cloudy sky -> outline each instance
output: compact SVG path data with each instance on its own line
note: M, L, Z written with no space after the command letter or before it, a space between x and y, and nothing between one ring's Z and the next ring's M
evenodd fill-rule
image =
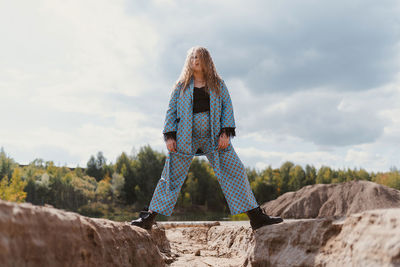
M0 143L8 155L21 164L26 164L37 158L54 161L56 165L85 166L90 156L102 151L109 162L115 162L117 156L124 151L129 154L147 144L161 152L167 152L162 136L162 128L172 86L180 74L188 49L198 44L209 49L218 71L228 86L234 107L238 135L231 141L245 166L261 169L267 166L278 167L285 161L289 160L297 164L329 165L335 168L364 168L370 171L385 171L394 166L400 167L400 3L395 0L368 1L362 0L233 1L115 0L66 0L10 1L0 0L0 110L1 114Z

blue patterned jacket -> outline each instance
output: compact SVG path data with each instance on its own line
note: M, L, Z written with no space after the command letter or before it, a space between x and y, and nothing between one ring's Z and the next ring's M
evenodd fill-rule
M187 89L181 93L182 84L178 84L171 94L164 125L163 134L176 131L177 151L179 154L193 155L192 151L192 133L193 111L193 96L194 80L192 78ZM235 129L235 122L233 108L230 95L224 81L222 81L220 94L219 96L212 90L210 90L210 110L211 132L211 137L213 146L217 151L219 135L220 135L222 129ZM229 146L222 151L224 151L233 148L231 142L229 142ZM204 153L193 154L196 155L204 155Z

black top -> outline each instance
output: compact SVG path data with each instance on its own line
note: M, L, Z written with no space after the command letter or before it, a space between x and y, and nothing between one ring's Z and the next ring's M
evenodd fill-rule
M193 113L208 111L210 110L210 97L208 93L206 92L205 87L194 87L193 98ZM224 127L226 128L222 128L218 136L224 133L231 137L232 137L236 136L235 132L235 128L231 127ZM172 138L176 140L176 131L172 131L174 132L170 132L164 133L164 140L166 141L170 138Z
M205 86L201 87L194 87L193 98L193 113L197 113L207 111L211 110L210 109L210 97L208 93L206 92L205 87Z

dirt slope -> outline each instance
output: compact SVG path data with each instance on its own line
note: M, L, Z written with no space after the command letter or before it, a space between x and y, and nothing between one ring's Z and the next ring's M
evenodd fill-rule
M72 212L68 212L50 207L35 206L27 203L18 204L0 200L0 266L41 266L146 266L163 266L164 262L161 254L151 236L148 232L140 228L131 226L127 223L121 223L103 219L92 219Z
M400 208L400 191L368 181L353 181L349 182L336 184L317 184L304 187L297 191L286 193L279 197L275 200L264 203L261 207L270 215L281 216L284 218L326 218L333 217L337 218L360 212L367 210L390 208Z

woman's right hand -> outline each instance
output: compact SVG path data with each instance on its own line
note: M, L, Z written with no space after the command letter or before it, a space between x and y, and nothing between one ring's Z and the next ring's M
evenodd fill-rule
M167 140L166 143L167 149L171 152L177 152L176 147L176 141L173 139L171 138Z

